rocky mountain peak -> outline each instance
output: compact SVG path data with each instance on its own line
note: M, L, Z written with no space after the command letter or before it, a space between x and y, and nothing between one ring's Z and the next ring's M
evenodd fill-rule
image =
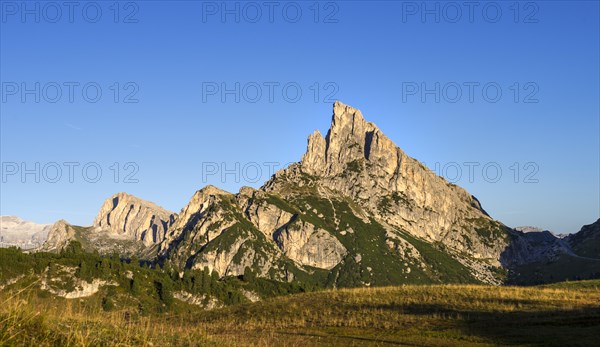
M52 225L55 226L64 226L69 225L71 224L67 221L63 219L61 219L59 220Z
M214 203L221 198L227 196L234 196L230 193L212 185L208 185L197 191L196 191L186 206L181 211L176 221L172 224L171 232L167 239L169 240L177 236L189 223L194 221L196 217L200 215L204 212Z
M325 138L317 130L309 136L307 150L301 161L301 166L304 172L319 176L336 176L346 170L349 166L358 169L361 163L372 162L383 162L385 171L389 174L393 174L398 165L398 156L402 153L398 147L382 133L376 125L365 120L360 110L344 104L338 101L334 105L331 126Z
M497 259L507 242L506 231L502 225L492 220L484 211L476 198L463 189L446 181L415 159L406 154L374 124L365 120L360 110L337 101L333 106L331 126L325 138L317 130L309 136L307 150L299 165L289 167L265 185L265 189L283 194L294 184L301 186L307 175L312 176L321 191L327 190L343 197L349 197L377 221L394 229L403 231L431 242L443 242L448 248L467 253L478 259L490 258Z
M136 241L142 241L147 247L158 243L163 240L169 227L174 221L176 216L171 212L150 202L126 193L120 192L107 199L102 206L95 220L93 225L96 229L100 229L115 235L121 236Z
M337 101L333 104L333 111L332 122L329 137L334 138L344 137L348 135L355 135L362 136L366 127L368 126L375 127L373 123L370 123L365 120L360 110Z
M133 195L131 195L125 192L118 192L109 198L105 200L104 204L111 203L115 206L125 204L133 204L146 206L150 208L156 209L160 209L165 210L151 202L144 200Z
M191 218L195 215L202 212L217 199L224 196L234 196L230 193L212 185L207 185L195 193L185 207L180 212L178 220L174 226L175 229L183 227L188 221Z
M48 237L41 249L43 251L59 251L67 245L70 241L74 239L75 235L75 231L71 225L65 220L61 219L52 225L49 230Z
M197 191L192 199L213 196L232 195L232 194L215 186L211 185L208 185Z

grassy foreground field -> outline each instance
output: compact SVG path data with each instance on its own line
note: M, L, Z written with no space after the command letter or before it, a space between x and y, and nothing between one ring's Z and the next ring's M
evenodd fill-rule
M326 291L286 296L249 304L242 304L209 311L191 311L175 314L166 313L149 316L133 316L123 311L105 312L85 300L69 300L54 298L41 298L36 295L0 292L0 345L61 346L131 345L154 346L180 345L187 346L208 345L229 346L262 345L266 346L331 345L475 346L514 345L597 346L600 340L600 281L582 281L535 287L499 287L472 285L407 286Z

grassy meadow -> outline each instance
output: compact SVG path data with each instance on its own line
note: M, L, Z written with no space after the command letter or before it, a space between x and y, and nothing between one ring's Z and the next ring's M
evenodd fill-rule
M83 299L64 299L56 297L41 297L26 288L15 291L3 290L0 294L0 345L45 346L264 346L358 346L362 345L393 346L489 346L504 345L551 346L597 346L600 340L600 281L567 282L537 287L499 287L479 285L410 285L390 287L327 290L283 296L252 303L243 303L209 311L199 310L180 310L148 315L133 314L126 308L106 312L94 296Z

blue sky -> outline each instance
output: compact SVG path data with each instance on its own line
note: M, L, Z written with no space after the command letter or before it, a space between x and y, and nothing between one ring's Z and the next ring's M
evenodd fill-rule
M259 186L269 177L270 167L280 168L289 162L298 161L305 150L307 135L317 128L325 133L329 126L333 99L358 107L406 152L477 196L487 211L508 226L534 225L560 232L572 232L600 217L599 4L593 1L476 2L471 10L461 2L411 2L262 2L246 3L186 1L99 2L75 2L72 12L60 2L20 2L1 1L0 46L2 183L0 212L47 224L59 219L88 226L105 198L124 190L178 212L198 188L210 183L235 193L243 185ZM22 168L33 172L21 177Z

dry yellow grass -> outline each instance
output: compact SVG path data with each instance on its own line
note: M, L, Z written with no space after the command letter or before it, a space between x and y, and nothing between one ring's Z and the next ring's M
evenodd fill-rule
M10 297L2 297L0 311L0 345L125 346L164 346L169 345L192 346L203 345L236 346L257 345L262 346L367 345L485 346L510 344L521 345L598 345L600 326L600 281L554 287L500 287L469 285L409 286L334 290L276 298L252 304L244 304L211 311L180 314L164 314L146 317L126 315L124 310L107 312L78 300L71 301L33 297L26 298L26 292Z

